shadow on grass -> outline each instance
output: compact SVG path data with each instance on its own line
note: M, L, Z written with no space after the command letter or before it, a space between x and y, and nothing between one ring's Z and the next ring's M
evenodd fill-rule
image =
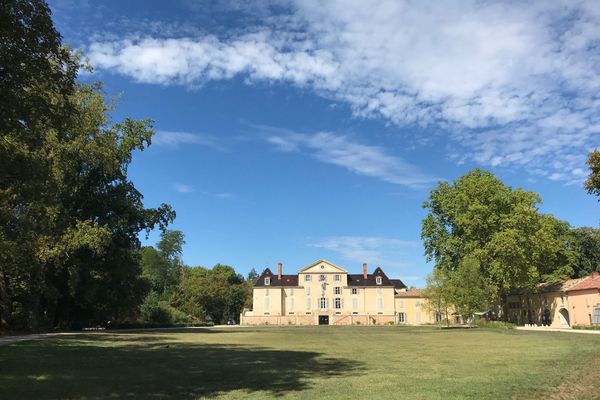
M344 359L326 358L315 352L279 350L223 345L201 345L165 341L166 337L154 336L150 339L136 341L131 337L132 344L119 343L115 346L110 345L114 338L97 335L55 340L41 340L0 348L0 386L6 399L66 399L131 398L193 399L203 396L209 397L237 390L247 393L261 391L277 396L310 388L314 377L322 378L360 373L363 368L360 363Z

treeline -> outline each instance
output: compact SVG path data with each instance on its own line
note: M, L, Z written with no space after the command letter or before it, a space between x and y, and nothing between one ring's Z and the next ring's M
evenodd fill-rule
M427 294L433 311L445 314L451 309L463 315L471 315L475 312L491 309L500 317L506 295L512 288L523 288L535 291L539 283L556 281L589 275L593 271L600 271L600 230L588 227L573 228L566 222L539 211L541 197L536 193L507 186L490 172L476 169L450 183L442 182L430 193L429 200L422 205L429 212L422 223L422 235L427 259L435 262L434 272L428 277Z
M86 84L77 81L79 70L91 68L81 62L80 57L62 45L61 37L54 27L48 5L43 0L13 0L0 3L0 163L0 331L35 331L146 322L164 324L236 319L248 297L248 282L228 266L218 265L211 269L186 267L181 261L182 232L165 230L175 217L175 212L166 203L154 208L144 208L142 195L126 175L134 151L142 151L150 145L154 132L151 120L124 120L113 124L109 116L115 105L105 101L101 83ZM138 236L157 228L164 232L157 248L142 247Z
M155 247L148 246L141 249L142 278L148 283L149 290L140 308L138 322L151 324L164 325L190 324L203 322L224 323L231 320L239 323L239 315L244 307L251 307L252 297L252 288L256 278L256 273L253 269L246 280L230 266L218 264L211 269L200 267L191 267L184 265L181 258L184 236L182 232L166 230Z

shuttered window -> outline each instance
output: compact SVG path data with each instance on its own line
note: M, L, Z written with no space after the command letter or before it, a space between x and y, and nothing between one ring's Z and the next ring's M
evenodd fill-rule
M600 324L600 307L595 307L593 311L592 323L595 324Z
M340 298L335 298L334 305L335 308L337 309L341 309L343 306L342 299Z
M401 323L406 323L406 313L402 312L401 311L398 315L398 322Z

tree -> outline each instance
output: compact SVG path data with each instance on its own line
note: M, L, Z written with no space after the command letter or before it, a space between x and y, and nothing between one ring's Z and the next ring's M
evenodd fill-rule
M231 266L217 264L211 269L200 267L186 267L183 271L179 287L173 297L173 306L201 320L210 319L216 323L221 323L229 319L237 320L247 298L249 287L241 275L237 274Z
M247 279L249 281L255 282L259 277L259 275L255 268L252 268L248 274Z
M576 254L575 259L575 276L582 277L589 275L594 271L600 271L600 229L596 229L587 227L572 229L573 241Z
M585 182L585 187L590 194L594 194L600 196L600 150L595 150L589 153L589 157L587 163L590 169L590 174Z
M185 243L183 231L167 230L161 233L161 238L157 245L158 250L150 246L141 248L141 263L144 277L148 280L153 290L160 295L164 297L174 289L179 282L181 270L184 265L182 259L183 246Z
M450 315L453 305L453 290L452 283L448 275L450 271L435 268L428 276L426 280L426 287L423 294L428 301L425 304L426 309L433 314L443 316L448 326L450 322Z
M427 259L434 260L436 268L449 271L456 271L467 256L472 257L479 263L482 276L490 290L491 299L500 302L507 291L514 287L535 287L542 277L565 278L573 273L568 245L562 241L558 233L561 228L553 216L541 216L537 207L542 202L538 194L506 186L490 172L475 169L452 183L441 182L430 194L429 200L422 205L429 211L422 224L421 236L423 240Z
M0 330L82 326L126 318L134 314L146 290L139 265L139 234L157 226L163 229L176 216L167 204L150 210L143 206L141 194L127 177L127 169L134 151L143 149L150 143L153 132L151 120L137 121L127 119L113 125L107 115L113 106L104 101L101 84L79 84L75 81L80 65L79 58L61 45L61 38L54 28L46 2L17 0L0 4L0 87L3 97L0 107L0 267Z
M464 321L471 322L476 311L487 311L489 304L489 295L487 285L481 273L479 262L473 257L467 255L462 261L456 270L450 273L449 277L451 289L450 291L451 295L450 297L451 303L455 308L456 312L462 316Z

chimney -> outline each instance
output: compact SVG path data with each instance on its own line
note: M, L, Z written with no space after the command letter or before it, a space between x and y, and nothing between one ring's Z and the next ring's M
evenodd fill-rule
M282 264L280 261L278 264L278 280L281 281L282 279Z
M368 276L367 269L367 263L363 263L363 278L366 280Z

